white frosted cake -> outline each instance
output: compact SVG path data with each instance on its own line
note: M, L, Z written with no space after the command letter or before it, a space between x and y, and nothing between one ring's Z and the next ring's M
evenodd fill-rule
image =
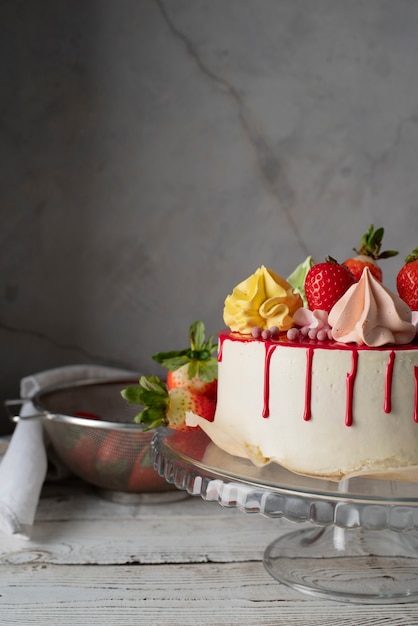
M418 465L418 347L413 313L406 303L388 289L365 267L358 283L346 276L347 283L342 288L339 274L335 280L332 267L332 289L327 284L329 268L325 267L326 281L317 269L315 277L310 277L311 266L309 262L303 277L308 294L299 290L271 270L261 267L251 277L239 284L225 302L224 319L229 328L219 334L217 403L214 421L208 421L192 413L187 414L187 425L201 427L217 446L228 453L247 458L258 466L274 461L297 473L338 480L353 475L391 475L415 469ZM307 305L306 296L322 289L326 291L323 308ZM333 303L328 296L336 284L336 296Z

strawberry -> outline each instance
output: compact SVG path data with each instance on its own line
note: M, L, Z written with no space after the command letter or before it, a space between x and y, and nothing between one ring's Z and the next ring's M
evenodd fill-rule
M105 480L109 488L116 490L121 489L125 485L129 475L130 469L129 457L135 452L135 444L133 440L129 439L124 431L109 431L102 442L97 451L95 465L98 476Z
M192 439L189 433L179 431L175 432L171 439L172 442L181 453L187 456L193 456L194 459L199 461L203 460L206 451L211 442L210 438L199 427L195 427Z
M413 311L418 311L418 248L416 248L405 258L405 263L399 272L396 279L396 284L398 293L401 298L409 307Z
M62 435L59 440L60 454L64 462L72 472L83 479L90 480L95 474L95 456L98 445L98 440L94 435L93 429L71 424L72 425L63 424Z
M214 400L217 398L217 379L215 379L210 382L204 381L198 374L191 378L189 376L189 370L190 366L189 364L185 364L178 369L173 371L170 370L167 374L166 382L168 389L181 388L189 388L198 392Z
M348 259L343 263L353 274L357 283L360 279L365 266L369 267L372 274L376 279L382 282L382 271L377 262L380 259L396 256L399 252L391 250L380 252L384 231L383 227L375 230L372 224L368 230L362 237L358 249L353 249L357 256Z
M133 463L127 486L125 491L132 492L143 492L166 491L170 489L170 486L164 478L160 477L153 467L149 446L146 446L139 454Z
M76 411L72 414L76 417L79 417L88 419L97 420L101 420L101 417L96 414L89 411Z
M308 272L305 281L305 293L310 310L323 310L329 312L334 305L355 281L355 280L349 269L343 265L338 264L334 259L328 256L325 262L313 265Z
M218 346L212 335L206 342L205 335L205 327L202 321L197 321L189 327L189 335L190 347L183 350L157 353L152 358L168 370L167 379L167 385L168 389L179 388L187 388L208 396L215 401L217 392L217 360L212 355Z
M209 397L189 388L177 387L169 390L167 385L156 376L142 376L139 381L139 385L128 386L121 391L121 396L131 404L139 404L145 406L142 410L133 420L138 423L147 424L147 430L156 428L160 426L167 426L175 430L190 430L185 421L186 412L190 411L209 421L213 421L216 403Z
M74 424L64 427L64 424L59 444L62 458L64 462L72 472L84 479L89 480L95 475L95 455L98 444L98 438L94 436L95 430ZM74 411L72 415L85 419L98 420L102 419L97 414L84 410L82 411Z

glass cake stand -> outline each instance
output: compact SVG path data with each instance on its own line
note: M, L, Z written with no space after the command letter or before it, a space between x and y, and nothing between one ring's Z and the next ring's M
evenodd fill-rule
M162 429L157 432L152 443L154 466L160 475L180 489L227 507L235 507L246 513L259 513L270 518L283 518L302 525L295 531L281 535L265 549L263 562L266 569L275 579L299 591L320 597L347 602L374 604L417 602L418 595L418 483L361 478L354 478L339 483L297 475L274 463L258 469L249 461L222 452L200 429L183 433Z

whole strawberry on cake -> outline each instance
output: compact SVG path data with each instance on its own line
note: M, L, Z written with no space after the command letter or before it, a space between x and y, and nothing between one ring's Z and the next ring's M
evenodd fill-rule
M369 475L409 479L418 470L418 344L416 340L416 314L411 308L417 300L402 300L402 293L418 293L418 264L411 267L412 287L404 269L398 280L400 296L383 285L381 274L370 267L370 257L362 251L361 258L355 259L357 273L351 271L349 260L342 264L330 258L316 265L310 256L286 279L264 265L235 287L225 300L224 319L227 328L219 334L217 401L213 420L206 419L196 411L186 411L186 425L203 429L217 446L228 453L249 459L258 466L275 462L297 473L335 480L358 475ZM384 229L374 230L373 225L368 232L374 267L380 258L394 257L397 252L379 253Z
M375 278L382 282L383 275L379 260L388 258L398 255L397 251L391 250L381 251L381 249L384 233L384 229L381 227L375 230L372 224L368 231L362 236L358 249L353 249L356 255L347 259L344 264L352 273L357 282L360 278L365 266L368 267Z

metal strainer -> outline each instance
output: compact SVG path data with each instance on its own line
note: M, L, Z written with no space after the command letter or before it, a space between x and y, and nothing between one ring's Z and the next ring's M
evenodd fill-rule
M56 386L42 390L31 400L38 413L30 416L13 415L13 421L21 421L31 419L42 419L47 443L51 445L59 459L75 474L90 484L110 492L143 493L170 491L174 488L156 473L152 466L150 454L150 445L154 431L144 431L142 426L134 423L133 419L141 407L129 405L120 395L121 390L128 385L137 383L137 380L101 380L82 381L64 386ZM25 402L24 399L5 402L8 407Z

